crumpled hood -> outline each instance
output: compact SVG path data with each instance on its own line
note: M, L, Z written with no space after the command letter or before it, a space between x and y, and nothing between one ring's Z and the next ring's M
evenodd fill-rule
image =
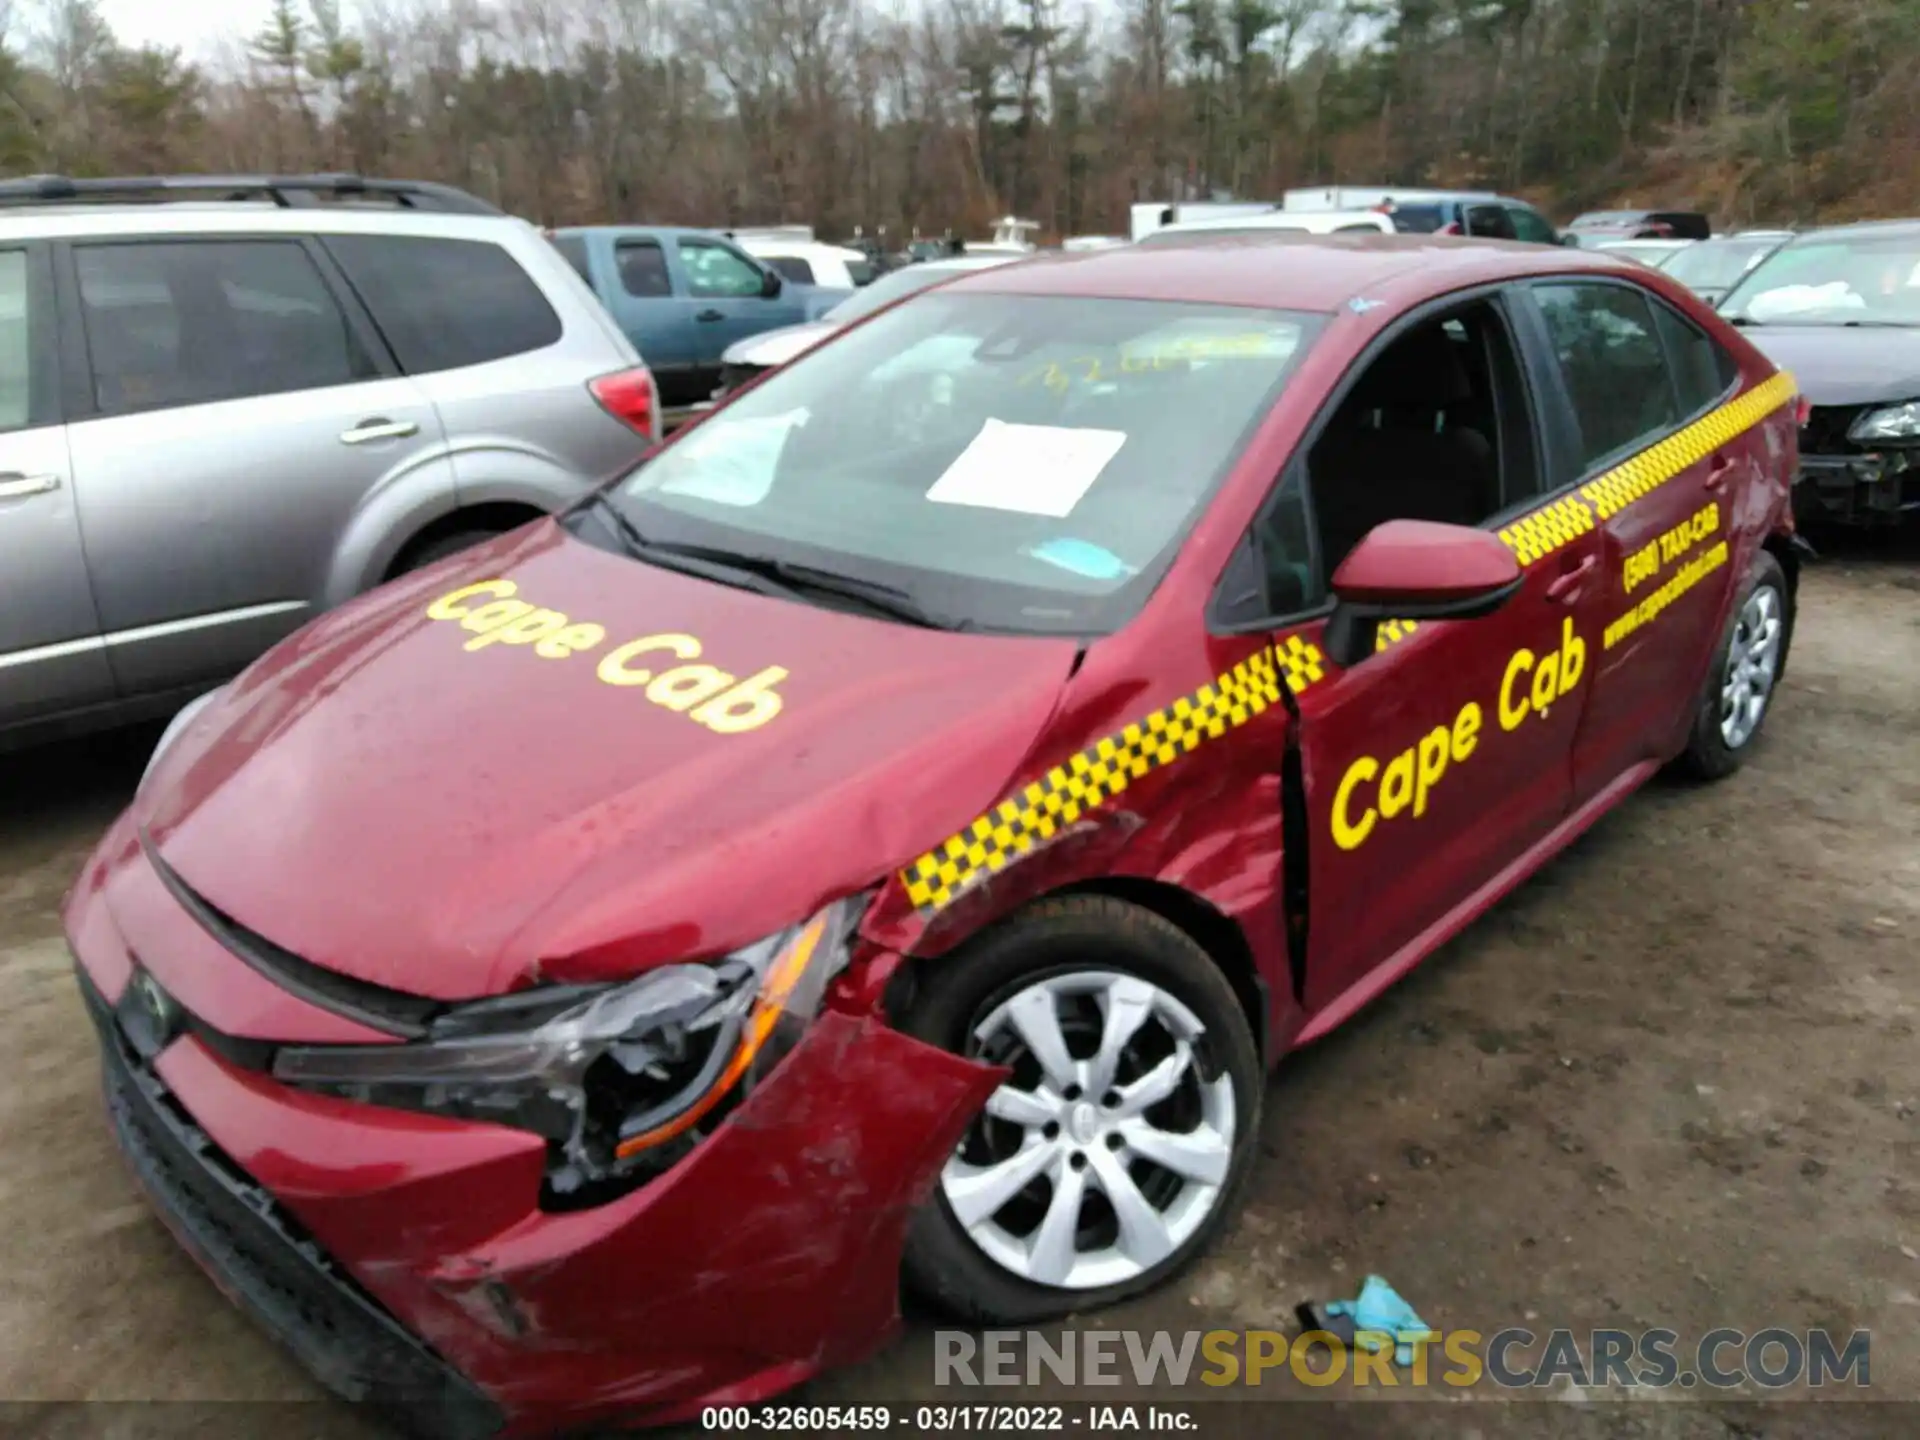
M1072 667L1074 641L955 635L785 602L637 563L578 541L549 521L379 590L317 620L264 657L190 723L146 779L133 811L163 860L216 909L301 958L380 985L448 1000L498 993L522 983L616 978L667 961L724 952L792 924L835 895L876 881L984 811L1039 737ZM517 611L514 600L546 613L518 614L519 631L487 628Z
M825 320L817 320L762 332L735 343L722 354L723 365L749 365L759 367L771 367L783 364L816 345L842 328L838 323Z
M1853 328L1837 325L1797 325L1781 323L1745 327L1741 333L1779 367L1793 374L1800 390L1813 404L1842 406L1920 399L1920 329L1866 326Z

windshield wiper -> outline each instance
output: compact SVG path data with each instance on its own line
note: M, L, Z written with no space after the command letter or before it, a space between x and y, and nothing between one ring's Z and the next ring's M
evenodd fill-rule
M605 492L594 492L587 499L608 521L629 557L706 579L782 599L801 600L802 596L773 572L723 550L649 540Z
M937 615L919 604L908 591L892 585L767 557L736 552L722 547L648 539L608 495L597 492L588 498L606 516L628 554L634 558L785 599L805 602L804 589L854 600L870 611L926 628L958 631L973 628L970 621Z
M1878 318L1854 319L1840 322L1846 328L1914 328L1915 322L1907 322Z
M768 560L760 563L767 564L778 578L802 587L857 600L874 611L927 628L958 631L972 628L972 621L937 615L924 607L905 589L880 582L788 562Z

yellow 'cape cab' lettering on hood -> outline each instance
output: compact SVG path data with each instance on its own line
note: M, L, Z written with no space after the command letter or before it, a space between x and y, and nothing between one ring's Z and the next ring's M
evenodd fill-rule
M718 734L734 734L759 728L781 713L783 698L775 687L789 675L784 667L768 666L745 678L701 660L705 646L696 636L679 632L661 632L625 641L602 653L594 673L601 682L617 688L640 688L647 701L686 716ZM540 659L557 660L600 649L608 637L606 628L520 599L515 581L490 579L463 586L437 598L425 608L429 619L454 623L474 637L463 644L463 651L476 652L497 646L529 650Z

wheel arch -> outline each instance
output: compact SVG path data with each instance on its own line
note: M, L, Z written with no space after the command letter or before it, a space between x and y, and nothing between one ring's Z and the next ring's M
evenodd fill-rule
M519 501L498 500L462 506L436 517L420 527L399 544L388 561L382 578L389 581L404 572L413 558L427 547L448 536L469 531L483 531L501 535L550 513L536 505Z
M1103 876L1072 884L1036 898L1036 902L1079 894L1106 895L1159 915L1187 935L1209 956L1231 985L1248 1022L1261 1063L1270 1065L1269 1040L1271 999L1266 981L1259 970L1251 947L1240 924L1201 895L1165 881L1135 876Z
M1790 658L1797 618L1797 595L1802 566L1804 541L1794 534L1775 530L1762 541L1762 550L1773 557L1780 566L1786 582L1788 607L1779 663L1779 677L1783 679Z

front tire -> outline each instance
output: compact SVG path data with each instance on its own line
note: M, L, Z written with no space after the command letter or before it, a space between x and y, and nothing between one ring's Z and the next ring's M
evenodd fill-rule
M1231 984L1201 947L1164 917L1110 897L1078 896L1040 903L953 956L929 962L931 973L902 1028L950 1052L1009 1066L1013 1072L968 1131L909 1228L903 1268L909 1286L954 1314L977 1323L1023 1323L1106 1305L1155 1287L1190 1264L1235 1209L1257 1142L1264 1077L1246 1014Z
M1740 594L1716 653L1700 700L1688 746L1680 757L1679 769L1697 780L1718 780L1740 768L1758 736L1783 670L1793 625L1793 597L1778 559L1763 549L1757 559Z

